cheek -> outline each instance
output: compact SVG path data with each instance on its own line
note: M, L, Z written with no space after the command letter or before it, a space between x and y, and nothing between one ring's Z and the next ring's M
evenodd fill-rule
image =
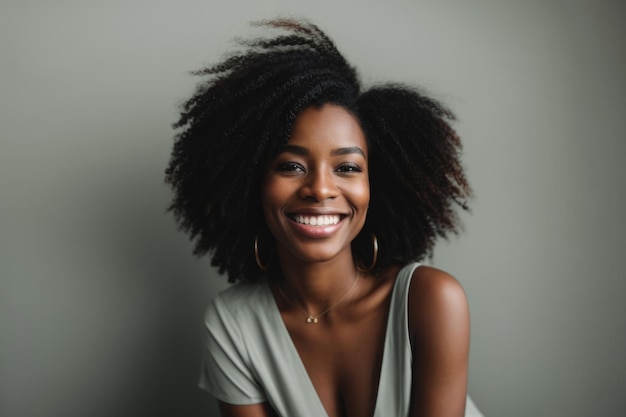
M366 220L370 201L370 191L369 182L367 179L357 183L353 183L345 190L347 191L346 196L349 201L349 203L355 211L357 218L354 218L363 226Z
M262 201L266 204L270 204L280 198L281 188L282 188L278 182L269 177L263 180L261 190Z
M285 187L281 185L278 181L274 181L270 178L263 180L261 191L261 203L264 217L268 226L275 220L273 220L276 216L276 210L279 210L284 204L286 198L285 191Z
M369 181L366 179L358 185L355 185L352 190L353 190L354 197L357 202L359 206L365 206L365 207L369 206L370 196L370 192Z

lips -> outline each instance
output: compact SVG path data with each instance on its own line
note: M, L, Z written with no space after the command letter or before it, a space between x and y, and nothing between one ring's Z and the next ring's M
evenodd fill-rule
M287 215L294 230L302 237L316 239L324 239L333 236L342 226L347 215L346 214L332 213L310 213L291 213Z

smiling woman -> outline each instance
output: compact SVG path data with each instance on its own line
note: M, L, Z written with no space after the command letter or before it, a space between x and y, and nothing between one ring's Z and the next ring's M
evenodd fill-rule
M171 208L182 227L196 240L196 254L210 254L213 264L237 283L214 299L206 313L206 352L199 385L217 397L223 416L444 416L480 415L466 398L469 327L468 306L462 287L450 274L416 263L431 252L436 238L457 230L456 206L471 197L460 159L460 140L448 123L454 116L440 104L408 86L386 85L363 92L355 69L348 64L328 36L310 23L281 19L261 23L285 31L276 37L242 41L244 51L198 73L208 77L184 107L178 125L179 131L166 176L175 193Z
M362 229L366 219L369 202L369 185L367 165L367 147L364 135L355 118L342 107L327 104L320 108L311 107L301 112L296 121L288 143L269 164L269 168L265 174L262 187L262 204L267 227L275 239L281 265L288 261L286 257L293 257L302 261L323 262L342 255L352 262L351 243Z

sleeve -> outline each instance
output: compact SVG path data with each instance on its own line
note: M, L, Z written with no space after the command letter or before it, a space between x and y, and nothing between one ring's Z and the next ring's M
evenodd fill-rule
M203 389L207 391L218 399L227 403L243 405L265 402L266 396L253 375L240 328L236 321L219 295L211 304L205 314L205 343L199 385Z

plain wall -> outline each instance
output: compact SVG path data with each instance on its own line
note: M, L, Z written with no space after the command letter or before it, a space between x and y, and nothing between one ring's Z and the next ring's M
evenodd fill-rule
M4 0L0 9L0 416L215 416L213 400L194 388L200 351L198 330L204 305L227 283L204 260L191 256L192 245L164 211L171 195L162 178L169 156L178 104L191 92L197 80L187 73L220 58L233 44L232 38L250 32L247 21L283 15L305 16L322 26L360 71L365 83L401 81L422 85L454 109L465 148L464 160L475 191L471 214L462 214L465 234L441 243L431 263L454 274L464 284L472 309L472 330L469 393L486 416L621 416L626 408L626 277L621 262L626 254L624 134L626 121L626 4L618 1L315 1L54 1Z

